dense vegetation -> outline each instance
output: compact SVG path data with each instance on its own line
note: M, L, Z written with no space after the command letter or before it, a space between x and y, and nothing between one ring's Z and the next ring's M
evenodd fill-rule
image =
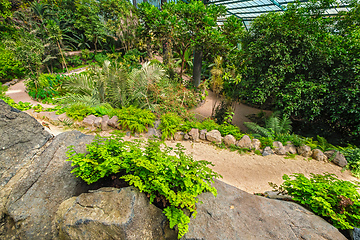
M357 0L351 1L348 12L342 12L333 17L323 17L322 13L331 5L337 4L334 0L311 1L305 4L296 3L288 5L285 12L264 14L254 20L249 31L245 31L241 20L232 15L219 27L216 22L227 12L224 7L217 5L205 5L200 1L164 3L160 10L146 2L135 7L127 0L39 0L0 0L0 70L0 82L4 83L16 78L27 78L26 84L29 95L35 99L57 105L55 109L59 114L65 112L73 121L80 120L91 114L98 116L118 116L121 128L140 133L152 127L156 118L160 118L163 139L173 136L177 131L187 132L194 128L220 131L223 136L231 134L238 140L245 134L231 124L234 113L234 102L240 100L265 109L276 110L280 113L258 124L251 123L247 124L254 137L259 138L263 147L272 145L272 141L291 142L298 146L305 144L323 150L336 149L345 155L349 163L348 167L358 178L360 173L360 149L355 146L360 144L360 109L357 105L360 99L360 5ZM141 151L139 143L123 143L118 136L106 140L99 138L88 148L90 155L72 155L71 159L77 167L75 173L89 182L119 171L127 171L126 180L151 195L151 200L162 195L172 206L165 211L172 226L179 224L180 236L186 232L188 217L179 209L184 208L194 212L195 197L203 191L212 189L193 175L188 178L180 179L176 168L171 174L175 174L176 183L166 179L168 185L151 185L147 176L160 177L158 170L165 168L153 162L155 153L168 168L194 166L193 172L206 169L203 175L196 176L208 180L217 174L207 171L206 162L195 163L179 149L177 157L167 156L168 149L160 150L158 143L151 142ZM187 110L204 100L209 87L222 101L217 108L214 104L211 118L199 123ZM341 217L343 209L330 213L329 207L324 210L341 227L358 226L351 212L350 221ZM32 106L28 103L17 103L3 94L7 87L0 85L0 98L22 111L33 108L37 111L43 110L41 106ZM115 147L125 151L115 158L97 158L102 152L97 148L101 142L101 149L112 155ZM59 74L87 65L87 71L69 76ZM313 176L318 180L338 183L331 176ZM182 187L191 185L203 187L189 192ZM137 155L145 159L140 165L133 164ZM283 187L291 194L288 177ZM314 203L313 195L310 200L303 200L308 206ZM132 157L123 159L120 155L130 152ZM193 77L193 82L183 78L185 74ZM112 160L111 169L106 168L106 163ZM153 56L161 56L164 61L155 60ZM316 205L320 202L327 206L327 202L317 199ZM84 162L87 156L95 158ZM304 137L294 133L301 133L308 136ZM302 176L296 175L302 182Z

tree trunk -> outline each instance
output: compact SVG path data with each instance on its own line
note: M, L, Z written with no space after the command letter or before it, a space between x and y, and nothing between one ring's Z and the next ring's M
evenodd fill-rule
M68 70L65 59L60 46L59 42L57 40L57 44L61 55L63 60L63 67L64 69L64 65L68 73Z
M201 80L201 76L202 60L203 52L201 48L195 48L194 57L193 72L194 86L197 88L200 84Z

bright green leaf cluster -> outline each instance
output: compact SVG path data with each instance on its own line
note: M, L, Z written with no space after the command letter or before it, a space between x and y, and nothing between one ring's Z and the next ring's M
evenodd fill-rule
M358 191L360 187L358 182L354 183L338 179L334 174L325 173L324 175L318 174L311 174L311 178L307 178L302 174L296 173L290 176L285 174L282 178L286 181L281 185L279 189L285 190L286 193L293 197L293 200L311 209L317 215L330 219L335 227L342 229L351 229L354 227L360 227L360 195Z
M220 176L208 167L211 163L207 161L195 161L192 157L185 154L184 147L179 144L174 149L155 141L143 142L139 141L129 142L123 141L122 136L114 133L111 137L107 138L97 136L93 142L87 146L87 153L76 153L72 146L67 153L67 155L73 166L77 166L71 171L78 177L80 177L88 184L95 182L104 177L121 172L126 173L121 178L139 189L140 191L149 194L151 204L158 196L164 196L169 206L165 206L164 213L169 220L171 228L177 225L179 230L179 238L187 232L190 220L189 216L184 213L185 209L196 216L196 210L197 196L204 192L211 192L216 196L216 189L211 187L212 179Z
M150 111L145 109L140 109L133 106L129 106L131 107L116 110L116 115L117 115L119 119L118 121L120 125L121 125L123 129L128 129L134 133L135 132L141 133L147 130L148 126L154 127L154 122L156 118L154 114Z

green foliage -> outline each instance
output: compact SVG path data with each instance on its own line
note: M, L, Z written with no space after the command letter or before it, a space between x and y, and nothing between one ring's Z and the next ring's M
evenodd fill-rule
M96 111L92 108L82 103L75 103L65 109L66 113L67 116L75 120L77 120L82 121L84 117L85 117L92 114L96 114Z
M0 82L6 82L11 80L15 78L20 78L24 76L26 72L25 69L20 61L16 60L14 52L10 50L5 49L5 48L2 43L1 45L0 43Z
M355 177L360 178L360 148L349 146L350 147L342 148L341 147L340 152L345 156L348 163L348 164L346 167L351 170L351 171Z
M360 194L357 192L360 187L359 183L354 183L338 179L334 174L325 173L324 175L318 174L311 174L310 178L306 178L303 174L297 173L289 176L285 174L283 177L284 182L278 189L275 185L275 190L281 190L293 197L293 200L311 209L316 214L331 220L334 226L341 229L352 229L360 226Z
M32 78L27 81L26 84L27 89L28 93L32 98L46 101L51 102L52 102L52 98L60 97L60 96L64 95L64 91L62 87L62 85L64 81L67 77L66 76L62 76L58 74L40 74L36 79Z
M161 116L161 122L159 128L161 130L162 134L162 140L167 139L173 136L180 128L181 118L177 115L173 113L168 113Z
M206 161L195 161L192 157L185 154L184 147L178 144L175 149L170 148L158 142L151 141L144 143L137 141L131 142L122 140L122 136L115 134L108 138L104 138L96 136L94 141L87 146L87 154L76 153L72 145L67 153L68 160L72 162L72 166L77 166L71 171L78 177L80 177L89 184L95 182L104 177L121 172L125 172L125 175L121 177L131 185L137 187L140 191L148 194L150 199L150 203L160 196L165 197L168 206L165 206L164 213L170 221L171 228L177 225L179 230L178 237L181 238L187 231L190 218L184 213L183 209L188 210L196 216L196 210L197 196L203 192L211 192L216 196L217 193L215 188L211 187L211 183L215 177L221 177L207 166L212 164Z
M154 114L151 111L143 109L140 109L133 106L129 106L131 107L121 109L116 111L116 115L117 115L119 119L118 121L124 130L128 129L134 133L134 132L141 133L147 130L148 126L154 127L154 122L156 118Z
M239 127L229 124L222 124L217 128L223 137L230 134L234 136L237 140L241 139L245 134L240 131Z
M249 130L253 132L255 137L256 136L268 138L273 138L275 139L285 134L289 134L291 130L291 122L289 118L285 116L281 119L276 116L270 116L265 122L265 127L262 127L255 123L251 122L244 122L244 125L249 128Z

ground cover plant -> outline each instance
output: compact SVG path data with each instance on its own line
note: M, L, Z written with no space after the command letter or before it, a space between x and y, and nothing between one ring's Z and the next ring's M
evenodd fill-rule
M289 195L293 197L293 200L310 209L316 214L323 217L331 222L336 227L340 229L352 229L360 226L360 195L358 191L360 187L359 182L355 183L338 179L334 174L311 174L309 179L302 174L296 173L289 176L285 174L283 177L284 183L278 187L274 184L270 184L276 190Z
M67 152L68 159L75 167L72 171L76 176L82 178L86 183L91 184L107 176L121 172L125 173L120 178L139 189L140 191L148 194L151 204L155 199L164 198L163 212L169 220L171 229L177 225L179 231L178 236L180 239L188 230L188 225L190 221L189 216L184 213L185 208L196 217L196 210L197 196L203 192L211 192L216 196L216 189L210 186L214 179L221 176L208 167L211 163L207 161L196 161L190 156L184 153L184 147L179 144L173 149L168 147L160 142L154 141L149 141L146 143L138 141L124 141L121 135L115 134L108 138L96 136L92 143L87 145L87 153L78 153L74 151L73 146Z

